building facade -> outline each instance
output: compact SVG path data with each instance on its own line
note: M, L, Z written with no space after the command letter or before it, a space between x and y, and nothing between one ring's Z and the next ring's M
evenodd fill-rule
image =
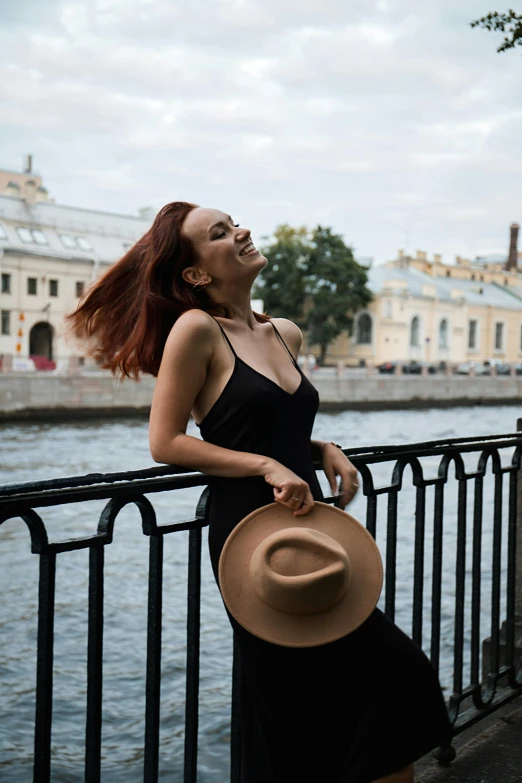
M329 364L341 361L354 366L362 364L376 365L390 361L409 362L413 360L439 364L443 362L453 364L472 361L481 362L492 359L507 363L522 362L522 255L517 249L518 225L512 224L509 255L478 258L474 261L458 257L454 265L444 264L439 254L429 260L426 253L418 251L415 257L410 257L401 252L395 260L368 270L368 284L375 297L366 310L356 315L352 337L342 334L330 345L326 360Z
M67 364L71 357L78 356L82 364L82 347L76 345L66 330L65 315L74 310L85 288L123 255L150 227L153 216L146 211L140 216L122 215L58 205L51 200L39 177L33 174L30 158L23 172L0 171L0 353L4 369L16 359L20 367L31 356L45 366L45 361Z

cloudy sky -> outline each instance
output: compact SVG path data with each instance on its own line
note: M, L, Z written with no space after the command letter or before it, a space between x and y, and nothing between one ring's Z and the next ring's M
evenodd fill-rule
M398 247L444 254L444 259L507 251L509 223L522 220L522 49L496 54L502 35L468 27L470 21L492 10L507 10L488 0L292 0L22 0L0 4L0 166L19 169L25 153L33 153L35 167L57 202L134 214L138 208L182 199L222 209L250 228L256 241L280 223L333 226L360 256L373 256L376 264L395 256Z

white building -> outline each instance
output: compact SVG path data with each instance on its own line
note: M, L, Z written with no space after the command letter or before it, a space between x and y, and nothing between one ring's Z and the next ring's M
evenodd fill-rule
M64 316L74 310L85 287L122 256L149 228L155 213L143 209L141 216L123 215L59 205L50 200L40 178L33 174L29 155L24 172L0 171L0 357L6 370L15 356L19 361L34 356L63 363L79 352L70 335L66 335Z

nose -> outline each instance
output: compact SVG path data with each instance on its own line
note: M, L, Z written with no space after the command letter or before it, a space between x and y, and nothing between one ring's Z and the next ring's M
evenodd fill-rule
M238 232L237 236L243 239L250 237L251 233L250 229L243 227L241 227L238 231Z

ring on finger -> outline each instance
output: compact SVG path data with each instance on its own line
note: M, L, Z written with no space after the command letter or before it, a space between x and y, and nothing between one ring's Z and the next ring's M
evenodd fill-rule
M297 496L292 496L292 499L295 500L299 500L299 497Z

